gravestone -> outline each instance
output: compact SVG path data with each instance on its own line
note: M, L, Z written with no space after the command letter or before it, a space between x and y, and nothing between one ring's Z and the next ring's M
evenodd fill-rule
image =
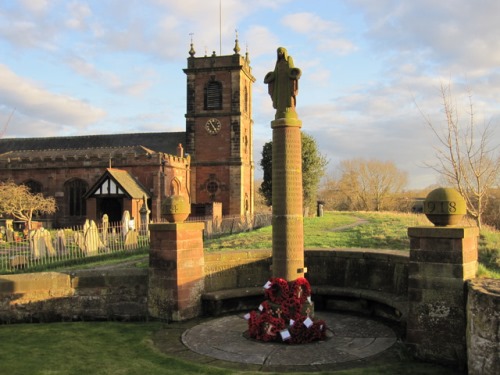
M36 230L29 233L29 237L30 249L32 254L34 258L38 259L49 255L52 256L56 255L56 252L53 246L51 237L50 233L43 228L41 228Z
M138 244L138 232L135 230L129 230L126 235L124 245L126 250L127 249L136 249Z
M128 210L125 210L123 213L121 222L122 232L122 236L125 238L129 230L130 214Z
M98 253L99 249L104 247L101 241L99 236L99 232L95 222L91 219L88 229L84 232L85 250L87 255L95 255Z
M84 234L79 232L74 232L73 235L73 240L74 242L78 247L82 253L85 253L86 249L85 248L85 241Z
M147 203L147 198L144 194L143 196L143 200L141 208L139 212L140 212L140 229L141 235L148 235L149 231L149 215L151 211L149 209Z
M14 241L13 220L9 219L5 220L6 240L8 242L14 242Z
M102 237L102 241L105 246L107 246L108 242L108 238L109 222L109 218L107 214L104 214L102 217L101 221L102 223L102 231L101 235Z
M56 253L62 255L67 254L66 241L64 230L61 229L56 232Z

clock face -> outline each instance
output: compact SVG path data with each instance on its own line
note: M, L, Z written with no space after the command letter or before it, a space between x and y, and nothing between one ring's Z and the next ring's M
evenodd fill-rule
M211 118L206 122L205 127L206 130L209 134L214 135L218 134L221 128L221 124L219 120L214 118Z

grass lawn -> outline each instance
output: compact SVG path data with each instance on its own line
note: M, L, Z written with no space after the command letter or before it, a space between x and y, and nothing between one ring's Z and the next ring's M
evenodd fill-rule
M179 331L171 336L171 340L163 344L174 348L160 351L153 343L156 332L178 324L167 325L159 322L137 323L102 322L73 322L69 323L0 325L0 374L19 375L65 375L69 374L118 375L221 374L256 374L260 372L239 370L237 364L230 365L231 368L220 368L184 358L175 352L179 344ZM401 357L388 361L375 359L369 363L361 363L354 369L323 372L320 374L353 375L383 374L434 375L446 375L455 373L450 369L440 366L413 361L403 352Z

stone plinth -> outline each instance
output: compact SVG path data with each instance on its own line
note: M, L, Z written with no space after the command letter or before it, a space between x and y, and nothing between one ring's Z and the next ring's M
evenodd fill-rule
M410 240L409 282L408 286L409 308L406 343L415 356L420 359L453 365L462 369L466 369L466 294L465 281L474 278L477 270L477 251L479 231L477 227L415 227L407 229Z
M300 130L302 123L297 119L284 118L270 122L273 130L272 167L272 206L273 258L272 273L274 277L282 278L288 281L292 281L304 276L303 203L302 182L301 135Z
M202 232L204 227L203 223L170 223L168 224L151 224L149 229L151 234L151 246L149 260L149 276L148 309L150 316L165 320L181 321L201 315L201 297L204 287L204 261Z

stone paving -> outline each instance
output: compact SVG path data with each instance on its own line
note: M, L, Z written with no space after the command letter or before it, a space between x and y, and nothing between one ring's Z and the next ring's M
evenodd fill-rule
M393 358L398 336L391 328L380 322L369 318L339 313L319 312L315 317L325 320L329 328L328 339L303 345L289 345L281 343L263 343L245 337L247 322L241 314L209 319L200 319L189 324L178 326L175 330L165 329L158 333L154 340L156 346L166 353L174 354L182 359L222 367L261 371L282 371L286 372L299 371L310 372L352 367L368 361L373 358L392 352L389 356ZM171 339L176 336L180 338L176 346Z

